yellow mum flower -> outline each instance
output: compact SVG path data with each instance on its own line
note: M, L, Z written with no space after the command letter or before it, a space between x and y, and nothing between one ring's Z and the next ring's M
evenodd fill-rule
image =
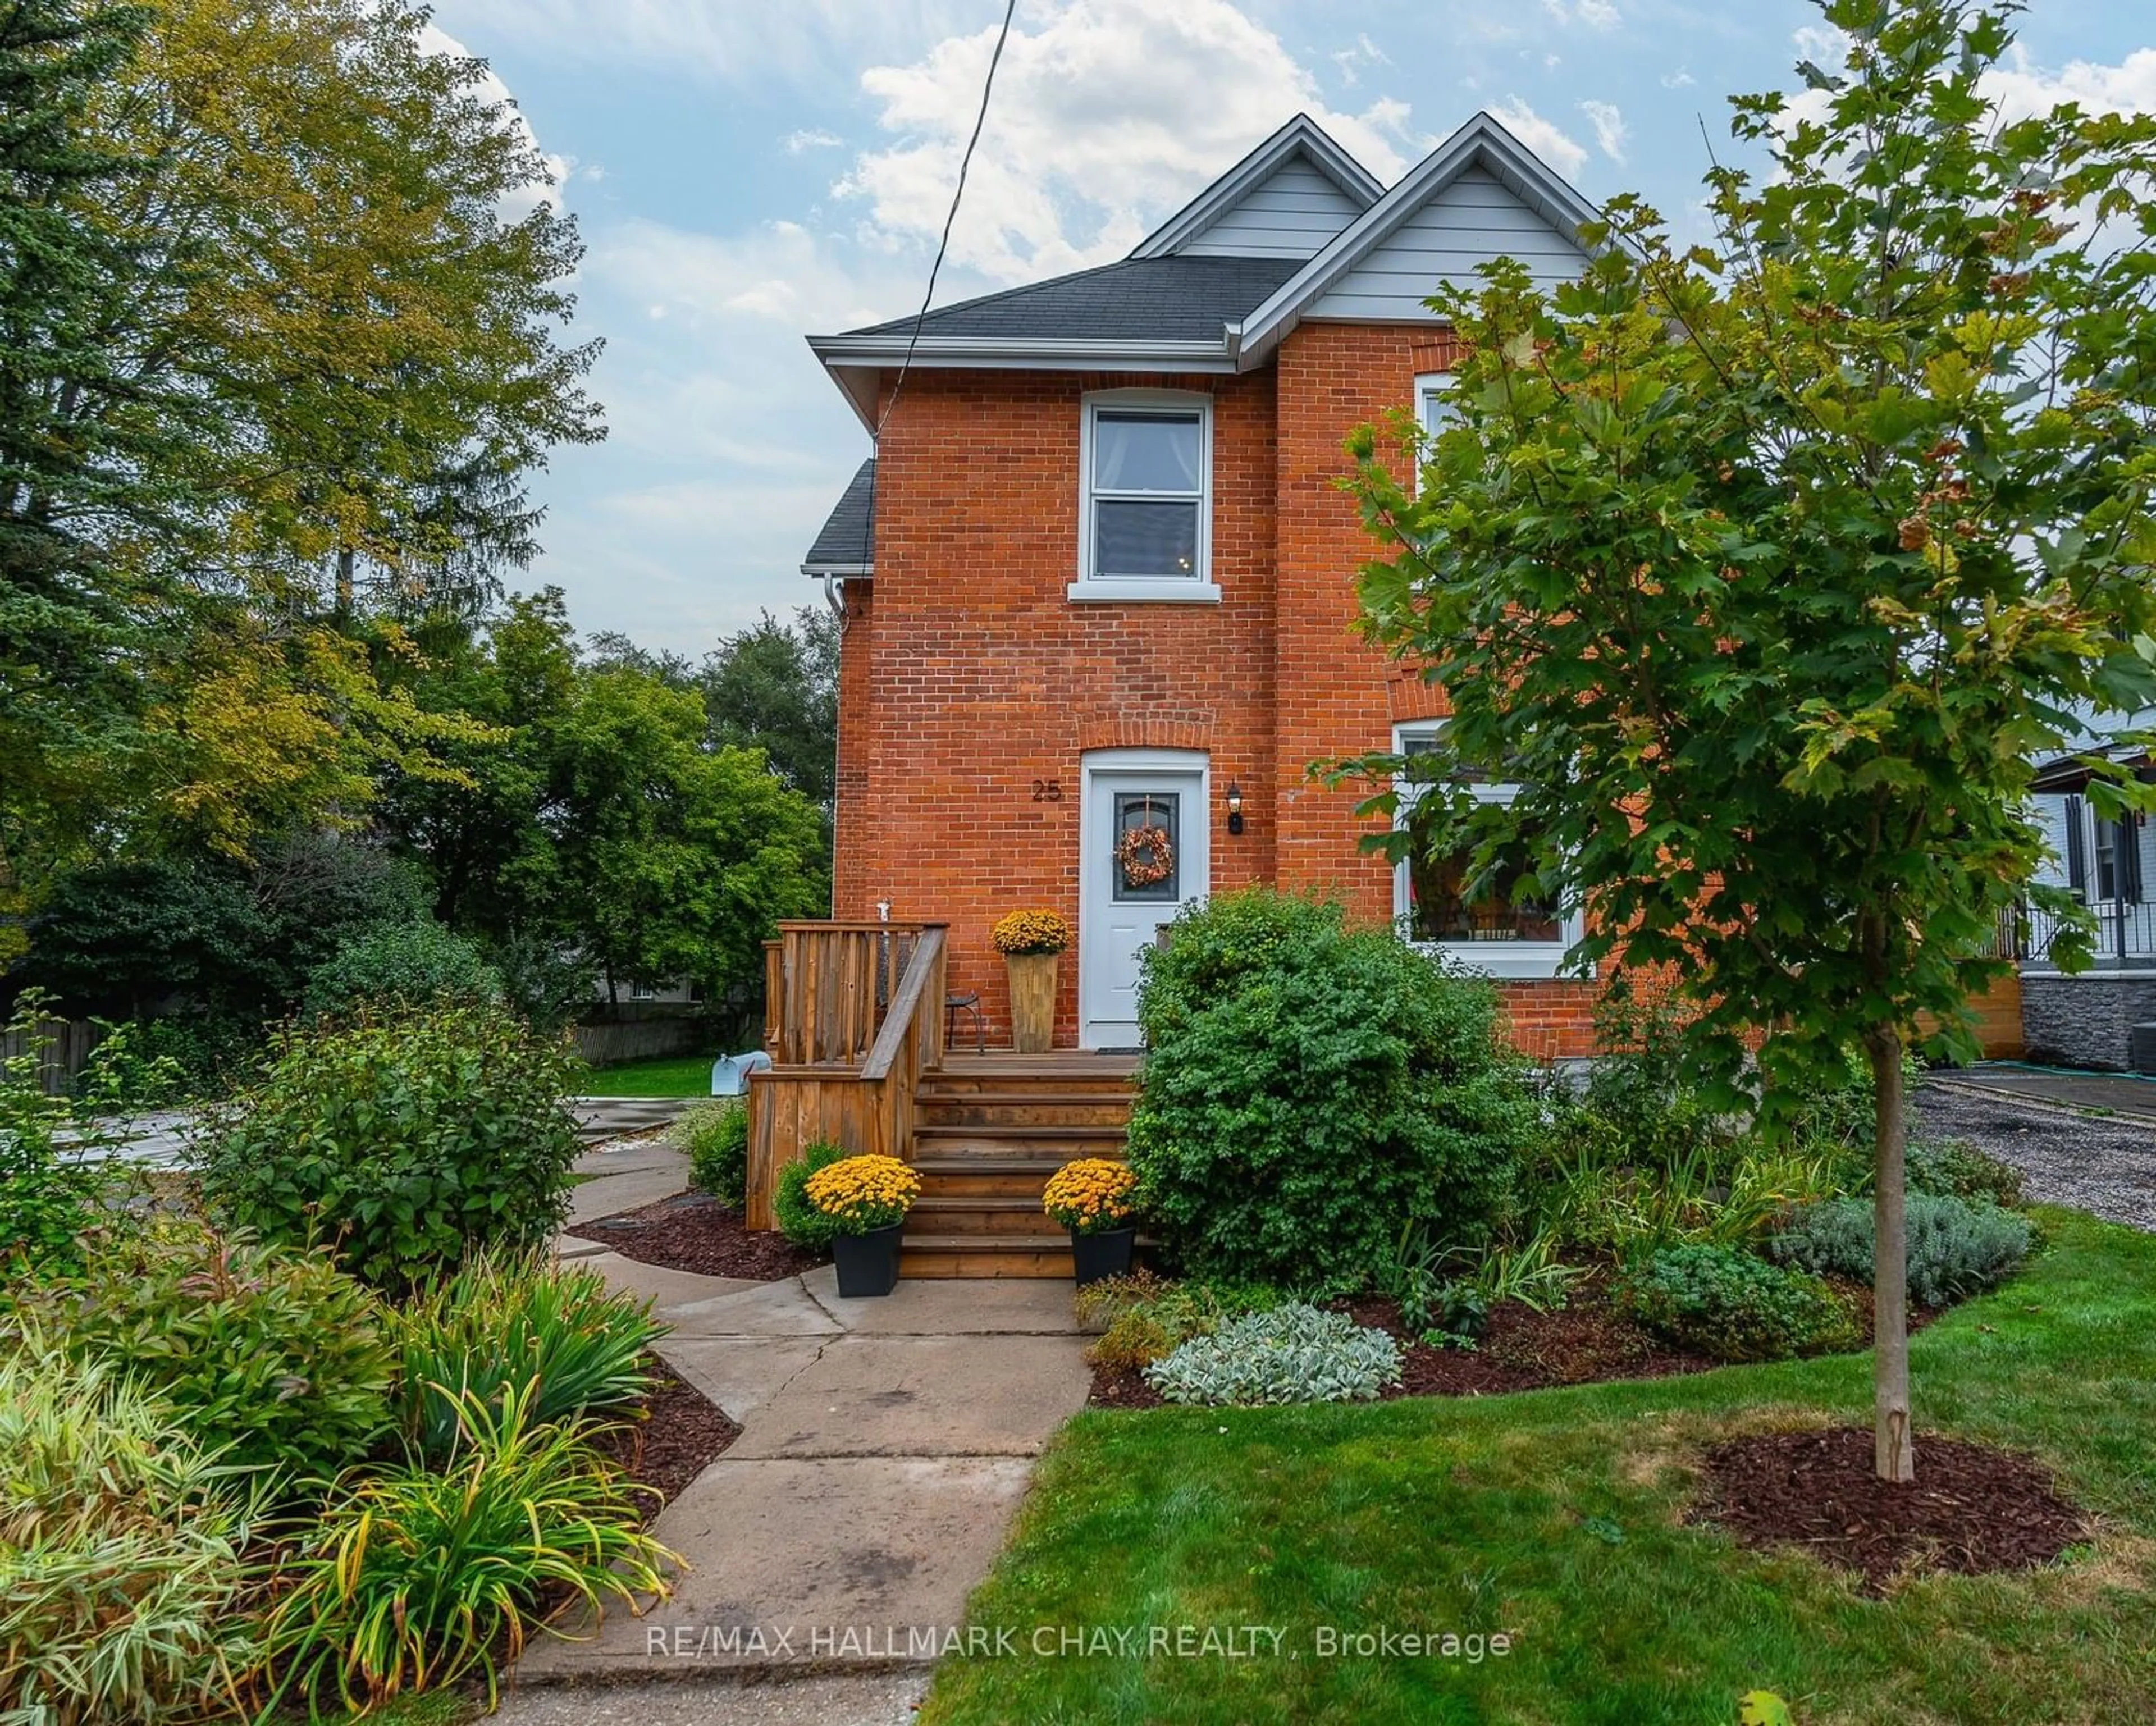
M1050 1179L1044 1191L1044 1210L1060 1226L1081 1235L1125 1227L1134 1214L1135 1176L1124 1163L1107 1158L1083 1158L1065 1164Z
M842 1220L850 1233L865 1233L901 1222L920 1193L921 1179L911 1166L889 1156L872 1154L850 1157L833 1164L810 1177L804 1186L807 1198L819 1212Z
M991 932L991 942L997 951L1009 955L1053 954L1065 950L1070 943L1070 929L1064 919L1052 910L1037 909L1013 912L997 922Z

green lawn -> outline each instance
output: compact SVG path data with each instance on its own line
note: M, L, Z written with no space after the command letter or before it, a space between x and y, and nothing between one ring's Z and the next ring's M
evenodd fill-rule
M2146 1722L2156 1672L2156 1239L2073 1214L2044 1212L2052 1244L2013 1285L1958 1309L1913 1340L1921 1472L1922 1426L2036 1451L2102 1528L2092 1547L2042 1572L1984 1579L1926 1578L1873 1601L1801 1555L1748 1554L1716 1533L1680 1525L1691 1448L1732 1428L1868 1415L1869 1357L1853 1357L1470 1401L1419 1400L1353 1408L1087 1413L1071 1423L1046 1458L1010 1545L970 1605L974 1626L1010 1631L1016 1657L948 1658L939 1669L922 1726L1000 1722L1568 1723L1568 1726L1730 1725L1741 1693L1759 1687L1784 1695L1801 1724ZM1279 1657L1031 1656L1035 1633L1187 1626L1203 1631L1260 1625L1283 1632ZM1324 1626L1349 1632L1509 1632L1514 1651L1503 1658L1320 1657Z
M592 1070L583 1082L583 1094L596 1097L702 1097L709 1094L711 1068L716 1056L707 1055L675 1057L629 1063Z

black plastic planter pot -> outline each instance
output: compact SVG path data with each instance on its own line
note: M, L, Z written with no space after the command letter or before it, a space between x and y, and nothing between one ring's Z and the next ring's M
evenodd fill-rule
M1125 1275L1130 1271L1137 1230L1134 1226L1118 1230L1086 1234L1071 1231L1075 1284L1082 1286L1109 1277Z
M845 1298L889 1296L898 1280L902 1223L857 1235L839 1235L833 1242L839 1295Z

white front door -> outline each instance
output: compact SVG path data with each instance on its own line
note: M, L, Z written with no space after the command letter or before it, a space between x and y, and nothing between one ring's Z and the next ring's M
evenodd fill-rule
M1187 902L1207 897L1209 879L1207 759L1202 752L1109 750L1088 754L1085 762L1081 850L1079 999L1081 1047L1093 1049L1136 1048L1140 1041L1136 1014L1140 953L1155 943L1158 930Z

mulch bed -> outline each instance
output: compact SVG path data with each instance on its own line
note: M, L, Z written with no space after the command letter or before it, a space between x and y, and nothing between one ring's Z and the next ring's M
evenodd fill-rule
M642 1418L629 1420L598 1437L598 1448L622 1466L632 1478L654 1489L661 1497L652 1513L675 1497L737 1438L743 1428L655 1356L647 1356L643 1366L656 1382L642 1405Z
M1717 1443L1705 1454L1703 1491L1690 1518L1727 1527L1748 1546L1799 1545L1825 1562L1861 1573L1864 1593L1881 1595L1897 1576L1917 1569L1975 1574L2032 1569L2051 1562L2089 1533L2080 1513L2057 1496L2050 1474L2027 1456L1919 1432L1912 1484L1886 1483L1874 1472L1873 1435L1868 1428L1838 1428L1816 1431L1769 1433Z
M1394 1336L1402 1352L1402 1381L1382 1393L1385 1400L1408 1396L1476 1396L1621 1379L1652 1379L1707 1370L1725 1364L1710 1356L1672 1346L1638 1325L1615 1307L1607 1274L1595 1270L1572 1284L1565 1307L1543 1312L1519 1302L1502 1302L1491 1309L1485 1334L1476 1348L1435 1348L1423 1344L1402 1321L1397 1302L1374 1298L1349 1302L1345 1310L1359 1323L1386 1330ZM1137 1370L1095 1366L1090 1404L1094 1406L1134 1409L1160 1406L1163 1400ZM1852 1286L1845 1289L1863 1334L1858 1346L1869 1346L1870 1290ZM1912 1333L1938 1316L1933 1311L1912 1309L1908 1324Z
M686 1193L576 1226L572 1232L579 1238L601 1244L629 1259L659 1267L711 1276L770 1281L792 1277L829 1261L829 1256L798 1247L775 1231L748 1230L742 1215L701 1193Z

